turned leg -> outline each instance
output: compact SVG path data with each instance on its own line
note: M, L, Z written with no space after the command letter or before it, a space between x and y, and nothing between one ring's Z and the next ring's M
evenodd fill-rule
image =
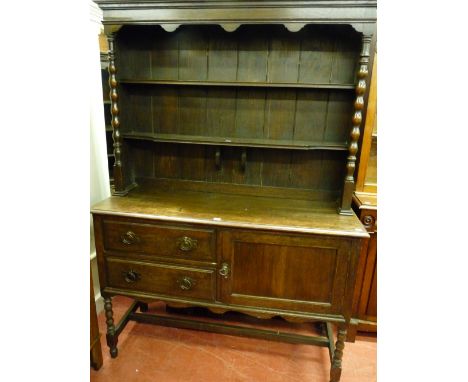
M116 358L118 353L117 347L118 337L115 332L115 328L114 324L112 306L111 298L106 296L104 306L106 319L107 329L106 340L110 350L110 354L112 358Z
M340 380L342 368L341 363L342 365L342 358L344 346L344 342L347 334L347 330L340 328L338 331L337 340L335 346L335 350L333 356L330 373L330 382L339 382Z
M143 302L139 302L139 307L141 312L143 312L143 313L148 311L148 304Z
M347 330L347 335L346 342L349 342L354 343L356 338L358 325L358 320L356 319L351 319L348 331Z

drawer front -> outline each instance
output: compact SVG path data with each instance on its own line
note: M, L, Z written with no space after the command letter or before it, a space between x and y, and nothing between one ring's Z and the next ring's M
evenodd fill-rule
M205 229L196 229L189 227L180 227L169 225L163 225L128 221L124 220L104 220L103 224L104 240L104 245L106 250L114 250L166 257L173 257L190 260L210 261L214 261L215 257L215 234L213 230Z
M134 261L128 261L111 258L107 258L106 262L107 272L107 285L110 287L140 292L179 297L187 297L206 300L214 300L215 292L215 281L214 270L206 270L174 266L163 264L149 263Z

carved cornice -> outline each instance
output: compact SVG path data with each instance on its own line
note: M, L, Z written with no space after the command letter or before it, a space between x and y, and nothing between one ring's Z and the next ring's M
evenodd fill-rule
M109 0L95 0L104 11L104 25L143 24L154 24L161 25L165 29L174 31L180 24L220 24L226 31L234 31L239 24L254 24L270 23L283 24L291 31L298 31L305 25L310 23L333 24L351 24L357 31L367 34L373 33L376 21L376 0L325 0L293 1L282 0L254 1L237 0L227 1L212 0L202 1L178 1L174 2L154 0L127 1Z
M261 8L278 7L282 8L291 7L358 7L368 7L377 8L377 0L308 0L303 1L291 0L248 1L244 0L233 0L229 1L217 0L195 1L188 0L184 1L142 0L129 0L125 1L121 0L94 0L103 9L118 9L159 8L195 8L199 9L210 8Z

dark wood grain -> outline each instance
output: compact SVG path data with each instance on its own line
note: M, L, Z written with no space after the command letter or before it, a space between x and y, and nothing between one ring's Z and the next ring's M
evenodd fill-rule
M108 53L109 61L108 69L109 73L109 84L110 92L109 97L111 101L111 113L112 117L111 122L113 133L112 137L114 142L114 169L113 174L115 191L118 193L125 193L125 182L122 167L122 145L120 133L120 127L118 99L116 72L117 70L115 63L114 47L115 37L113 33L108 36L109 54Z
M172 33L168 33L159 28L153 28L155 29L148 33L153 36L152 41L147 43L152 47L146 50L150 51L151 64L150 71L152 79L173 80L179 80L179 39L177 34ZM132 76L131 78L137 78L139 77Z
M203 132L205 136L214 137L219 137L224 140L229 137L236 137L236 94L230 90L225 88L217 89L215 88L208 91L206 97L206 126Z
M195 144L217 146L242 147L252 147L276 149L301 150L319 150L348 151L348 148L344 142L328 142L308 140L288 139L241 138L233 137L221 137L215 136L218 132L212 135L214 136L202 135L174 134L158 133L153 134L137 133L132 133L122 134L123 137L133 140L142 140L156 142ZM216 115L223 120L225 114L217 113L213 113L215 116L207 116L212 120L217 118ZM215 124L209 123L207 128L215 129ZM231 124L230 122L223 125L225 129L229 129Z
M273 197L265 197L242 195L234 188L228 187L235 194L229 194L227 190L223 192L215 192L201 182L167 182L161 181L135 190L125 198L115 197L107 199L93 207L93 213L98 214L157 219L165 221L192 223L201 223L216 226L222 226L243 228L247 227L277 231L285 231L324 234L340 236L365 238L369 236L355 215L347 216L336 214L335 203L331 202L291 199L280 199ZM205 186L197 191L189 189L192 184Z
M155 143L137 139L128 141L132 149L134 166L134 175L138 178L158 179L165 178L200 181L210 183L235 184L259 187L261 196L261 189L271 187L283 187L290 188L292 196L307 190L317 196L322 194L324 199L335 199L340 192L344 173L343 164L346 157L346 148L320 145L316 147L300 146L288 146L289 141L278 141L285 146L278 146L295 150L261 149L252 148L246 152L245 169L242 168L243 146L278 147L270 141L253 141L247 145L243 144L248 140L239 140L233 145L241 147L230 147L232 142L226 145L216 139L210 140L196 136L188 136L186 140L179 136L159 135ZM222 148L219 155L220 167L216 166L216 146L227 146ZM165 142L184 142L187 144L169 144Z
M289 236L276 234L272 235L241 231L222 232L221 238L223 245L222 256L219 260L220 264L226 263L229 267L229 274L226 278L218 275L218 285L220 285L220 299L231 304L248 306L249 305L288 310L313 311L319 313L337 313L342 311L341 300L346 281L349 250L348 243L327 238Z
M370 82L370 88L363 136L362 139L362 147L360 151L356 184L356 191L360 192L373 193L377 193L377 117L377 55L375 55L373 62L372 76Z
M335 350L333 356L332 364L330 372L330 382L339 382L340 380L342 369L342 361L344 346L344 342L346 338L347 334L347 329L343 329L341 326L338 331L337 340L335 346Z
M214 270L205 270L171 265L137 261L123 260L116 258L108 257L106 266L107 270L108 284L110 287L127 289L141 292L145 292L157 295L182 296L197 299L210 300L214 300L215 291L214 287L215 283ZM138 280L131 282L126 281L125 273L133 271L139 275ZM191 283L183 284L184 278L189 279Z
M365 105L364 100L364 96L366 92L367 84L368 67L370 51L371 35L363 35L362 40L362 48L359 63L359 70L357 75L358 79L358 83L356 87L356 98L354 104L354 114L352 118L352 128L350 136L349 153L346 165L346 177L345 175L341 204L339 208L339 213L343 214L347 214L351 213L351 200L355 185L354 175L358 149L358 142L360 135L360 128L363 116L362 113Z
M375 30L375 2L366 0L339 1L248 1L132 2L121 0L97 0L104 10L105 31L115 38L115 61L122 70L112 78L115 90L120 79L122 114L113 100L114 130L120 151L115 160L122 168L121 195L133 181L139 185L124 197L110 197L93 208L101 293L106 299L107 339L113 358L117 355L117 338L129 320L243 335L327 346L331 357L330 380L340 381L344 343L356 305L374 314L377 306L370 301L353 304L354 284L376 286L376 276L360 271L359 255L362 243L376 226L372 220L356 217L350 207L361 122L365 108L369 41ZM135 312L140 305L158 300L182 307L197 306L219 313L232 310L267 319L278 315L292 321L327 321L326 334L318 340L257 330L178 320ZM117 294L136 299L119 324L114 324L110 297ZM331 323L340 325L334 346ZM355 86L356 97L349 91Z
M257 338L296 344L306 344L324 347L330 346L327 338L319 336L306 336L293 333L284 333L276 331L224 324L213 322L206 322L178 317L169 317L160 315L150 314L145 315L139 314L133 314L131 318L137 322L146 323L152 323L164 326L195 330L203 330L216 333L250 337L251 338Z
M267 82L278 83L284 82L289 83L298 82L299 73L300 41L293 35L289 33L285 34L282 34L276 38L271 39L269 49L268 61Z
M161 257L172 257L193 260L202 260L209 261L215 259L215 236L212 230L195 229L190 227L178 226L171 225L136 222L123 219L114 218L103 220L104 247L107 251L120 251L143 255L147 258L153 255ZM185 237L196 242L196 246L189 250L185 249L181 244L181 240ZM134 234L135 240L126 240L126 235L129 231Z
M152 89L151 96L152 103L149 108L143 111L148 116L152 117L153 132L152 136L157 136L157 134L179 134L179 92L177 88L162 88L160 89ZM142 131L138 131L140 134Z
M337 91L304 89L299 90L287 89L228 88L210 87L181 87L168 86L151 88L136 86L125 86L122 100L135 106L122 112L122 132L126 137L133 136L148 140L162 138L159 134L181 135L180 139L196 141L195 136L205 137L205 143L218 137L225 145L240 143L247 145L257 143L261 140L266 140L265 145L269 142L273 145L278 141L277 146L284 145L284 141L290 141L291 148L298 147L332 146L338 144L345 147L348 140L349 115L352 111L352 94Z
M296 102L295 124L294 127L294 139L299 141L304 140L308 140L314 142L324 142L325 131L328 114L328 108L330 93L325 91L318 91L314 92L304 91L297 91Z
M283 88L306 89L328 89L351 90L355 89L355 85L351 83L343 83L335 84L315 82L309 83L302 83L300 82L296 83L282 82L278 83L272 82L264 82L258 81L254 82L240 81L227 81L223 75L222 80L216 81L210 80L206 81L184 80L186 81L178 80L172 80L158 79L154 80L142 79L131 79L123 78L118 81L123 84L154 85L165 85L188 86L198 86L235 87L272 88Z
M92 269L90 269L90 351L91 365L95 370L99 370L103 364L102 347L101 349L100 335L97 317L96 307L92 273Z
M296 112L296 99L297 97L296 92L277 90L272 90L267 93L266 106L266 112L264 130L264 137L271 139L293 139L294 135L294 127Z
M303 35L301 43L301 53L300 58L299 81L302 83L330 83L331 81L332 66L335 49L335 40L334 36L323 32L326 32L326 27L321 26L317 26L316 29L318 33L311 33L311 35Z
M356 192L353 197L353 207L367 231L370 233L370 239L366 241L361 250L356 276L356 281L355 290L353 298L353 325L347 340L354 343L357 331L372 332L377 332L377 199L375 195Z
M179 89L178 114L178 131L182 134L189 134L202 135L206 125L206 103L207 99L206 90L202 88L186 88L183 93Z
M107 344L109 347L110 354L112 358L116 358L118 354L117 344L118 340L118 337L114 323L113 315L111 297L105 297L104 302L104 306L106 319L107 331L106 336Z
M238 57L238 40L234 34L227 34L218 27L210 29L208 52L208 67L207 80L217 84L218 81L225 82L229 81L233 82L237 80Z
M350 24L357 32L368 33L375 30L377 0L357 0L347 1L323 0L318 4L313 0L305 1L299 0L286 2L278 0L254 1L243 0L237 1L227 1L221 4L218 0L179 2L153 0L145 1L143 8L141 3L131 0L96 0L105 13L103 24L107 30L112 30L123 24L133 24L137 25L153 23L165 25L170 28L174 24L219 24L231 31L236 29L242 23L282 24L295 31L299 30L306 24Z
M179 45L179 70L178 78L181 80L206 80L208 72L207 67L208 60L207 58L208 42L207 29L188 27L183 26L177 33Z
M216 26L191 26L187 25L170 34L156 26L124 27L120 33L122 56L122 63L126 63L119 79L124 83L204 85L206 80L213 85L222 84L226 85L300 87L321 87L352 89L354 80L354 73L359 51L359 40L351 28L341 27L337 31L329 26L309 25L296 34L292 34L283 27L276 25L264 26L244 25L234 32L229 33ZM139 43L133 44L134 39Z

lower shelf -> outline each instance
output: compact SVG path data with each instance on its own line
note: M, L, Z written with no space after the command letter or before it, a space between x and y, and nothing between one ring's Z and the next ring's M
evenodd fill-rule
M182 143L189 144L197 144L221 146L232 146L266 148L301 150L329 150L348 151L348 146L347 142L317 142L298 140L265 139L257 138L238 138L232 137L226 138L195 135L152 133L151 134L137 133L123 133L122 136L127 139L146 140L157 142Z

